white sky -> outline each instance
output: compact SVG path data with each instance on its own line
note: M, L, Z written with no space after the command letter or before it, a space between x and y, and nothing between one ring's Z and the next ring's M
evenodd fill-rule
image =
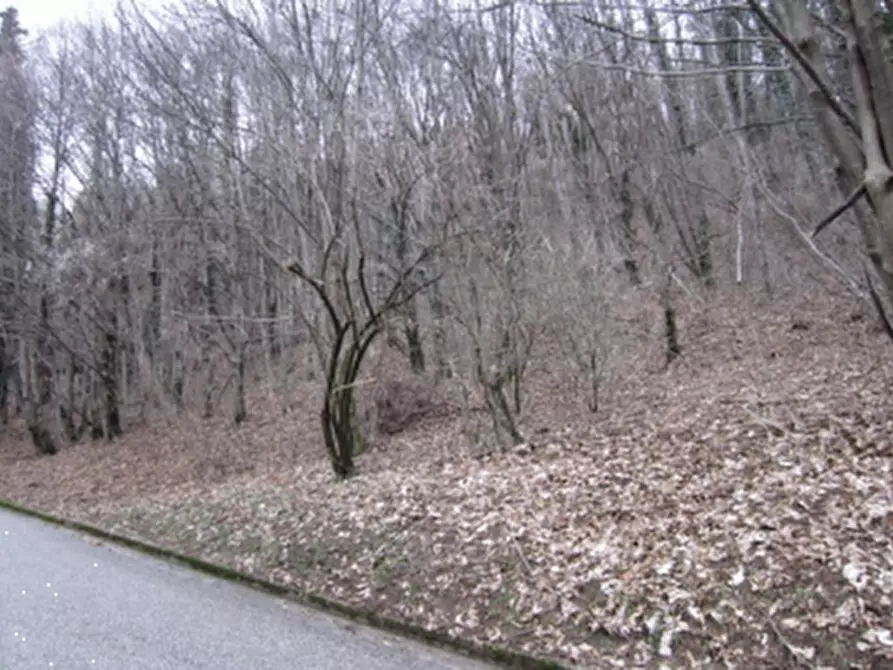
M33 34L52 26L61 20L84 20L94 16L109 15L113 13L116 0L0 0L0 5L5 6L11 5L18 8L21 26Z

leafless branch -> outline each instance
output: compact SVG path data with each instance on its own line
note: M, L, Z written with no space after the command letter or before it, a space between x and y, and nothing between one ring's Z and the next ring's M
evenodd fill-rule
M748 0L748 5L766 27L782 44L788 52L797 62L820 92L827 103L837 115L857 136L861 132L856 121L841 105L825 80L788 36L777 25L763 8L758 0Z
M770 73L777 72L782 73L789 72L791 68L784 66L777 66L738 65L684 70L651 70L618 64L592 63L602 69L612 71L620 71L645 77L660 79L687 79L735 73Z
M767 38L761 37L743 36L727 38L715 38L705 39L690 37L686 37L681 40L646 34L631 32L617 26L600 21L584 15L577 15L578 19L587 24L636 42L652 44L662 43L685 44L695 46L722 46L738 44L763 44L767 42Z
M867 191L865 184L861 183L850 195L843 203L836 208L816 225L810 237L815 238L820 232L857 203L859 199L866 195Z

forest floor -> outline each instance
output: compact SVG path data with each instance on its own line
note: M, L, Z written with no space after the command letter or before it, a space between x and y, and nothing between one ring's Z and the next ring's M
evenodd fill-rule
M34 458L22 431L8 427L0 447L0 497L146 540L300 589L351 603L424 627L585 667L893 668L893 355L869 314L857 319L852 301L839 304L714 309L682 324L685 357L666 370L651 362L613 378L598 414L588 414L581 396L549 374L531 373L534 399L527 425L534 440L511 453L481 454L463 441L459 418L439 418L382 441L360 458L360 474L345 483L333 481L316 433L315 412L263 413L257 400L248 421L238 428L189 418L134 430L116 442L79 445L51 458Z

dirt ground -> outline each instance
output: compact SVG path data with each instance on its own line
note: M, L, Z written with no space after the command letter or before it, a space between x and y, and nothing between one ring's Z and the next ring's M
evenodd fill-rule
M893 668L893 346L875 330L870 313L859 319L852 300L816 306L792 299L772 307L716 305L684 317L681 331L686 355L666 370L652 351L616 368L597 414L586 411L584 394L570 382L562 356L545 346L530 375L532 402L525 425L531 441L508 453L482 450L469 442L466 415L436 417L390 437L381 436L360 460L360 474L347 482L334 482L317 435L312 383L294 387L297 408L284 415L256 393L248 421L239 427L186 416L132 429L121 440L75 446L51 458L35 458L20 425L6 426L0 446L0 497L144 539L281 583L355 604L425 627L586 667Z

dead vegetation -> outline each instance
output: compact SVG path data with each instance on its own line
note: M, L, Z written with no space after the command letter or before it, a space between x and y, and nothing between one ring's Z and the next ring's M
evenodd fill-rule
M893 665L889 361L893 242L892 126L878 110L890 109L889 3L788 0L735 6L701 1L685 6L508 3L457 13L432 0L407 13L363 0L336 0L325 11L262 0L233 5L187 1L158 14L122 6L115 21L58 29L28 45L14 8L0 13L0 165L0 272L6 279L0 292L0 495L131 534L435 629L593 667L888 667Z
M336 484L318 442L309 389L294 391L305 400L286 416L266 410L256 397L242 426L188 419L131 432L113 445L96 443L69 449L50 459L32 457L24 434L3 443L0 494L21 503L83 519L306 590L364 606L428 627L589 667L889 667L893 662L893 485L889 384L893 366L876 355L883 340L868 319L853 324L851 301L806 310L788 303L745 314L733 304L683 316L689 354L667 370L649 360L629 361L594 416L555 352L535 358L527 429L534 438L512 451L480 455L461 438L468 413L426 412L441 405L408 381L388 381L369 391L380 405L378 446L359 457L357 477Z

